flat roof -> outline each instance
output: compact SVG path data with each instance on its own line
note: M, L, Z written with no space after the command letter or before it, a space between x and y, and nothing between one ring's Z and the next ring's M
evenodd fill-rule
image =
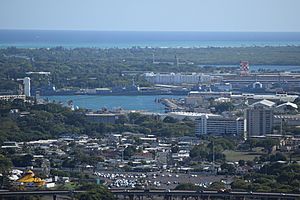
M210 113L204 113L188 112L170 112L167 114L172 115L176 115L187 116L196 117L200 117L204 115L211 116L221 116L219 115L218 115Z

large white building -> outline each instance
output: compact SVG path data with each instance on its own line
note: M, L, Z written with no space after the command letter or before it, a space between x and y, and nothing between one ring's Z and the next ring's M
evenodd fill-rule
M206 83L210 82L212 78L210 75L206 75L201 73L192 73L188 74L178 73L158 73L148 72L150 73L145 73L144 76L147 81L156 84L182 84L184 83L189 84Z
M30 78L29 77L25 77L23 80L24 88L24 92L25 96L31 96L31 91L30 93L31 88L30 83Z
M244 136L245 132L245 125L244 127L245 122L244 118L227 118L223 116L219 115L211 115L205 114L207 115L203 115L197 119L196 118L196 123L195 134L199 136L202 135L212 134L217 135L239 135Z
M28 97L31 96L31 85L30 81L31 81L30 77L24 77L26 78L17 79L17 81L22 81L23 83L23 94Z
M246 110L245 114L246 122L246 126L248 137L255 136L263 136L267 134L271 134L273 131L273 110L275 106L275 103L267 100L263 100L253 104Z

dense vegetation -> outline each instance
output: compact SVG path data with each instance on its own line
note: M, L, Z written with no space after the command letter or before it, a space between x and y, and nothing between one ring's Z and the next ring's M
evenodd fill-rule
M273 162L264 166L260 169L258 173L250 173L246 175L241 178L236 179L231 185L233 189L238 190L252 191L267 192L294 192L299 193L300 183L300 164L285 164Z
M54 138L64 134L84 134L95 137L101 137L105 134L112 133L121 133L125 131L153 134L160 136L165 136L169 137L174 136L181 136L194 134L193 122L188 120L180 122L174 120L163 120L156 116L146 116L135 113L120 118L117 124L107 124L90 122L86 119L82 110L72 111L70 109L57 104L45 104L41 105L33 104L33 105L16 100L12 102L4 101L0 101L0 145L4 141L26 141L39 139ZM11 113L11 109L19 109L20 113Z
M93 184L85 184L79 189L83 190L87 190L87 192L80 194L79 193L76 197L76 199L81 200L94 200L98 199L105 200L114 200L116 199L114 196L106 187Z
M211 137L206 140L210 142L208 143L204 143L194 146L190 152L190 156L193 161L208 161L212 162L213 160L213 153L215 161L224 162L225 160L225 155L222 153L226 150L234 150L236 147L238 140L237 138L222 138L220 137L218 138Z
M214 69L206 67L199 67L199 65L212 65L216 64L227 65L234 65L238 66L240 60L248 60L250 64L271 65L300 65L300 47L292 46L284 47L250 47L228 48L141 48L120 49L116 48L107 49L85 48L65 49L61 47L47 49L43 48L39 49L26 49L12 48L0 49L0 91L7 90L15 91L17 88L17 84L11 80L24 77L28 71L48 71L52 73L49 79L57 88L70 87L90 88L122 86L130 84L133 76L127 76L125 71L143 71L166 72L209 72ZM35 75L32 75L33 86L38 87L47 84L49 78ZM141 85L149 85L141 78L135 77L136 81ZM153 53L156 61L162 62L159 64L152 64ZM175 54L179 61L179 65L175 65Z
M235 191L242 191L265 192L274 192L279 193L277 192L288 193L299 193L300 183L300 165L295 163L291 164L286 164L273 162L262 167L258 172L254 173L247 173L246 175L236 178L231 184L231 188ZM220 182L214 182L210 187L206 189L200 187L193 184L181 184L176 187L176 189L185 190L201 190L205 189L205 190L209 189L216 190L224 188L224 183Z

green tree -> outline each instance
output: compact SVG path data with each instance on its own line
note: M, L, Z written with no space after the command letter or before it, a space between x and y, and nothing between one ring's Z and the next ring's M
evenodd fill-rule
M267 151L269 152L267 153L271 153L272 149L275 145L279 145L279 140L275 139L266 139L261 141L257 144L262 147Z
M178 122L178 120L172 117L168 116L166 116L163 120L163 122L168 123L174 123Z
M235 179L231 184L231 188L234 190L238 190L242 189L243 190L248 190L249 188L250 183L249 185L249 183L242 179Z
M245 166L246 163L245 160L240 160L238 161L239 165L240 166Z
M116 121L117 124L124 124L129 122L128 118L124 115L120 115L119 117L118 115L118 119Z
M0 188L4 188L3 187L7 188L9 185L8 179L7 175L8 175L11 169L12 165L12 163L10 159L0 154L0 175L1 173L0 178Z
M249 150L252 151L253 151L253 147L254 149L257 145L258 141L259 140L255 139L249 138L251 139L245 140L247 141L244 143L249 145Z
M214 106L217 113L221 113L225 111L230 111L234 109L234 105L230 102L226 102L224 103L220 103Z
M25 154L27 155L17 156L13 156L12 158L12 162L15 167L26 167L32 165L32 162L33 156L29 154Z
M88 189L88 191L84 193L77 195L76 199L81 200L114 200L116 199L112 193L106 188L103 186L97 186L91 185L86 188L84 187L80 189Z
M223 163L221 166L222 171L223 171L227 174L234 174L235 172L235 168L233 164Z
M208 149L206 148L202 145L197 145L195 146L194 146L190 152L190 157L194 159L196 158L199 159L207 159L207 158L209 154Z
M3 155L0 154L0 173L3 174L8 174L8 173L10 170L12 166L12 164L11 160Z
M224 189L225 188L225 184L221 182L213 182L209 187L209 189L216 190Z
M136 146L128 146L128 147L124 149L123 156L124 154L124 159L130 159L130 157L134 155L137 151Z

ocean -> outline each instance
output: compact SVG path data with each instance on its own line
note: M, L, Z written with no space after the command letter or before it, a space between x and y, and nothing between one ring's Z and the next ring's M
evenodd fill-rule
M289 45L300 46L300 32L234 32L159 32L121 31L69 31L23 30L0 30L0 48L4 48L13 46L20 48L48 48L60 46L67 48L89 47L92 48L121 48L140 47L165 48L169 47L176 48L207 47L240 47L263 46L285 46Z
M79 108L90 109L95 111L103 108L112 109L116 109L121 108L127 110L141 110L150 112L163 113L165 107L160 103L155 102L155 99L166 98L173 98L175 99L184 98L184 96L172 95L158 95L136 96L106 96L84 95L73 95L71 96L43 96L42 98L57 102L63 103L65 106L69 99L73 101L74 106L78 106Z

